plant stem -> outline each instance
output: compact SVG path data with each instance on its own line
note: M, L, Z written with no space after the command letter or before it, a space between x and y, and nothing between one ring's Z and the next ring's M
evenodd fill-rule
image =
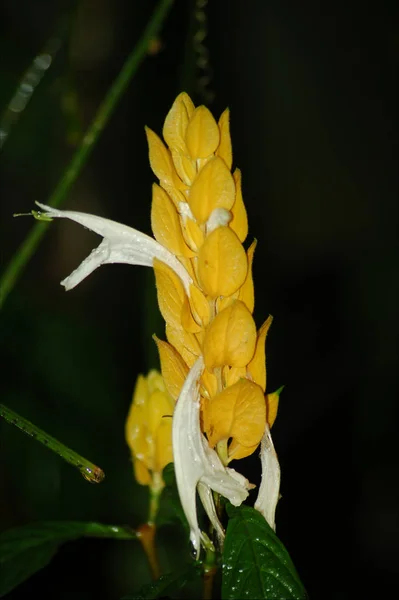
M46 203L51 206L57 207L61 205L81 171L101 133L107 124L112 114L136 71L146 57L149 43L158 33L173 3L173 0L160 0L153 13L140 39L124 64L120 72L97 111L72 159L58 184ZM0 280L0 309L15 285L22 272L44 235L48 227L48 223L40 222L35 224L6 268Z
M212 600L213 585L215 576L217 572L217 562L216 557L217 557L214 545L209 539L208 541L210 542L206 544L206 554L205 559L203 565L203 600Z
M2 417L8 422L35 439L57 454L67 462L78 469L85 479L92 483L99 483L105 478L104 471L100 468L81 456L39 428L4 405L0 403L0 417Z

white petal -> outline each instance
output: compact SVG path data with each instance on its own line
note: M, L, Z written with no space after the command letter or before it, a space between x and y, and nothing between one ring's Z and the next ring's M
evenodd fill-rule
M280 468L277 455L275 451L268 425L266 425L266 430L261 442L261 450L260 454L262 467L262 478L257 499L254 506L264 517L270 526L275 530L275 512L277 503L279 498L280 480Z
M216 533L220 548L221 546L222 548L224 539L225 533L223 528L217 515L213 495L210 487L203 483L199 481L197 488L200 499L210 521L216 532Z
M224 467L216 452L210 448L208 442L201 432L199 415L200 409L199 380L204 368L203 359L200 355L188 374L175 407L172 432L175 475L181 503L190 528L190 538L198 559L200 548L200 540L201 534L198 524L196 508L196 487L199 482L228 498L233 505L239 505L247 498L250 485L246 478L231 469ZM216 529L220 532L220 528L214 517L216 513L210 504L208 495L205 507ZM200 488L202 495L206 495L204 488Z
M35 202L39 207L45 211L44 215L53 218L67 218L76 222L102 236L104 239L101 243L81 264L72 274L61 282L68 291L79 283L102 264L117 263L122 263L152 267L154 258L159 259L173 269L181 279L188 295L192 279L186 270L176 257L168 250L151 237L123 224L94 215L73 211L63 211Z
M223 226L227 226L233 217L232 213L226 209L218 207L213 210L208 219L206 223L206 230L208 235L214 230L219 227Z

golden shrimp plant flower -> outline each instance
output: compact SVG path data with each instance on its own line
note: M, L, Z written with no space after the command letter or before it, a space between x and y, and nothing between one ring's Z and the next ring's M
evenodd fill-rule
M172 442L172 417L175 403L167 391L162 375L154 369L149 372L147 376L139 375L136 382L132 400L125 426L125 436L132 455L135 477L136 481L140 484L149 486L154 494L158 494L164 486L162 472L166 465L173 461Z
M256 242L252 242L246 250L243 245L248 233L247 215L242 195L240 170L233 167L228 108L217 122L205 106L195 107L187 93L181 93L174 102L164 122L163 133L164 142L151 130L146 128L151 167L159 182L153 185L151 222L154 239L126 226L100 217L72 211L61 211L39 204L47 217L62 217L72 219L101 235L104 239L71 275L62 282L66 289L71 289L102 264L117 262L154 267L159 307L166 323L166 341L156 339L166 389L176 403L172 426L172 445L177 485L183 508L190 527L190 537L198 557L201 535L196 514L196 490L221 541L224 533L216 513L212 491L222 494L234 505L241 505L252 486L246 478L228 466L231 461L247 457L261 445L262 480L255 506L273 528L279 491L280 471L270 432L277 412L278 394L266 394L266 365L265 342L272 319L268 318L257 332L253 317L254 297L252 266Z

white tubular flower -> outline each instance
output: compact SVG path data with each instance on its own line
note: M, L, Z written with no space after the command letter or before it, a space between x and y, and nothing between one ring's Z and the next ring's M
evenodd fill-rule
M261 442L261 450L260 455L262 467L262 477L257 499L255 503L254 508L260 512L273 530L275 530L275 514L277 503L279 498L280 480L280 468L268 425L266 425L266 429Z
M104 238L103 240L79 266L75 271L61 282L67 291L73 288L100 266L104 264L119 263L153 267L153 261L155 257L168 265L180 278L188 295L190 295L190 287L192 280L185 268L171 252L151 237L130 227L108 219L82 212L58 210L40 203L35 202L44 212L44 216L52 218L66 218L76 222L93 231Z
M197 556L199 556L201 532L198 525L196 506L196 493L197 485L201 484L199 491L206 511L219 537L223 537L224 533L217 516L210 490L214 490L224 496L235 506L239 506L248 496L248 490L253 487L246 478L233 469L224 466L216 452L210 447L208 442L201 432L199 415L200 407L199 380L204 369L203 357L199 357L189 372L186 379L177 402L173 417L173 429L172 433L174 462L176 481L182 506L190 528L190 539Z

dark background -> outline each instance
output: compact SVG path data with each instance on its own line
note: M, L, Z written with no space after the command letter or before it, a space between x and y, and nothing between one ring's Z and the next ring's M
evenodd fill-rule
M149 56L136 74L64 206L103 215L149 232L152 175L148 163L144 124L158 132L176 94L185 88L197 103L206 102L217 117L229 105L235 165L242 169L244 196L250 223L249 239L258 238L254 270L257 325L271 312L275 319L268 340L268 390L286 384L273 434L282 469L282 495L277 514L277 532L289 552L312 599L391 598L396 587L399 485L396 466L398 379L398 209L396 96L398 38L395 17L382 2L370 8L356 3L210 1L204 26L193 2L177 0L160 35L160 52ZM93 520L136 525L145 519L146 491L134 483L123 428L136 375L158 364L151 333L164 334L157 312L152 272L120 265L101 268L67 295L58 284L98 242L96 236L69 222L54 223L0 313L1 400L106 470L106 480L99 486L90 486L72 468L4 422L0 424L0 527L4 529L42 519ZM11 128L2 152L1 188L0 265L4 268L33 224L28 218L12 219L12 213L32 210L34 200L45 202L68 163L75 145L147 22L155 1L85 0L74 2L3 0L0 11L0 114L7 106L26 68L53 37L63 40L58 53L20 118ZM136 543L85 540L65 545L50 566L8 596L14 600L33 594L42 598L117 599L149 580L147 566ZM174 565L165 549L161 557L166 569ZM202 48L196 42L198 31L207 33ZM164 549L174 533L166 528ZM206 66L195 66L203 55Z

